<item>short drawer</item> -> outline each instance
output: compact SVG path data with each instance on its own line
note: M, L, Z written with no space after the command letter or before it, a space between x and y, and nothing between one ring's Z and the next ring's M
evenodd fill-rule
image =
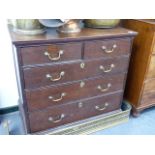
M148 70L146 78L148 79L149 78L155 78L155 56L152 55L151 58Z
M84 51L84 58L88 59L90 58L94 58L109 57L125 55L129 54L130 51L131 41L128 37L127 39L115 39L95 41L91 41L85 42Z
M122 98L122 93L117 93L110 95L97 97L92 99L83 100L81 101L68 104L64 105L58 106L41 111L37 111L29 114L29 116L31 132L36 132L47 129L52 128L65 124L80 120L105 113L120 109L121 102Z
M26 47L20 49L22 60L22 62L23 66L39 64L49 63L65 61L72 60L81 59L81 55L82 43L68 43L64 44L60 44L42 45L38 46Z
M115 92L115 91L119 91L123 90L124 84L124 79L126 74L120 74L116 75L113 75L109 76L99 77L87 80L84 80L80 82L76 82L69 84L60 85L43 88L39 89L31 90L26 90L26 94L27 104L29 111L33 111L35 110L42 109L46 108L50 106L55 106L64 104L78 100L95 96L102 95Z
M118 73L127 72L129 57L118 57L116 58L111 58L104 60L105 59L93 60L94 61L87 60L83 61L79 61L72 63L59 64L55 65L51 65L39 67L30 67L23 69L24 73L25 87L27 89L42 87L50 85L53 85L62 83L74 81L87 78L103 75L109 75L114 73Z

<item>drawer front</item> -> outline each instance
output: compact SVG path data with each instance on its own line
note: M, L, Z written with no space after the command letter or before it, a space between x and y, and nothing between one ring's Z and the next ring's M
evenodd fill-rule
M115 110L121 109L120 108L120 104L122 97L122 93L112 94L114 95L101 96L96 98L85 100L82 101L69 104L58 106L41 111L34 112L29 114L30 124L31 132L35 132L51 128L76 121L98 115Z
M49 63L65 61L79 59L81 59L81 55L82 43L67 43L65 44L57 44L45 45L39 46L27 47L21 48L21 52L22 62L23 66L30 65L38 64Z
M152 54L155 54L155 32L154 35L152 45Z
M143 93L140 104L143 105L150 105L155 103L155 91L153 92L145 93L144 91Z
M155 54L155 44L153 44L153 49L152 54Z
M149 105L153 103L155 103L155 79L148 79L144 82L144 86L142 95L140 104L143 105Z
M115 73L119 73L126 72L128 67L128 57L122 57L118 58L111 58L104 60L104 59L89 61L80 61L73 63L69 63L53 65L40 67L33 67L24 69L25 88L27 89L40 87L62 83L79 80L87 78L92 77L103 75L109 75Z
M150 62L148 71L146 79L147 78L155 78L155 56L151 56L151 61Z
M84 80L80 82L75 82L71 84L60 85L48 87L31 91L26 90L26 95L28 107L29 111L33 111L35 110L47 108L49 106L55 106L65 104L69 102L73 102L73 101L91 97L105 94L110 93L121 90L123 90L125 74L121 74L117 75L107 76L95 78L87 80Z
M113 40L109 39L111 40L95 41L91 41L85 42L84 54L84 58L89 58L87 59L92 58L109 57L125 55L129 54L130 50L131 40L129 39L115 39Z
M155 91L155 79L149 79L144 82L144 87L143 91L144 93L148 93L154 91Z

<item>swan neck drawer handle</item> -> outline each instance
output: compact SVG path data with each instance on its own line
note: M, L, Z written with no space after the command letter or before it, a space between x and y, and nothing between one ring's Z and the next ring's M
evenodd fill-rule
M56 120L55 121L53 117L49 117L48 120L50 122L54 123L58 123L62 121L62 120L65 116L66 115L62 114L58 117L60 118Z
M103 107L97 106L95 106L95 109L99 111L103 111L110 105L108 104L110 103L106 102Z
M113 48L109 50L109 48L108 50L106 46L103 46L101 47L104 52L106 53L110 53L114 52L114 51L117 47L117 45L115 44L111 47Z
M102 86L100 85L97 86L97 90L98 88L101 92L105 92L109 90L112 85L111 83L108 83L106 88L102 88Z
M52 76L53 75L47 74L46 73L46 78L47 78L54 82L55 81L59 81L65 74L65 72L63 70L61 73L60 71L59 77L54 79Z
M99 69L106 73L113 71L111 70L116 66L113 64L111 64L109 69L105 69L105 67L101 65L100 66L99 68L101 68Z
M44 54L46 56L52 61L56 61L60 59L61 58L61 54L62 56L64 52L65 51L61 50L58 52L58 56L57 57L53 57L49 52L45 51Z
M54 99L53 96L49 96L48 98L54 102L57 102L62 100L63 98L64 97L68 94L65 93L61 93L60 98Z

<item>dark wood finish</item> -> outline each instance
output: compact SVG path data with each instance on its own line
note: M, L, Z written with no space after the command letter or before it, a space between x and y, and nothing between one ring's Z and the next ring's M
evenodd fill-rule
M24 47L20 49L21 51L22 62L23 66L39 64L55 62L67 61L72 60L81 59L82 43L67 43L65 44L54 44L44 45L36 46ZM60 55L60 59L56 60L53 60L49 59L47 55L45 55L45 52L47 52L49 53L51 58L58 58L60 50L61 51L63 51L63 53L64 54Z
M129 70L126 87L125 94L125 99L133 105L134 109L134 113L138 113L146 108L150 107L150 105L152 101L152 94L148 93L153 90L155 95L155 91L152 88L154 87L147 83L153 78L155 78L154 70L155 68L155 61L153 53L154 55L155 43L155 22L153 22L149 20L125 20L123 23L124 27L129 28L138 32L138 34L134 40L133 45L133 51L131 57L130 65ZM153 102L152 105L154 104Z
M122 81L124 81L125 76L124 74L121 74L117 75L108 76L104 77L101 77L89 80L81 80L86 84L81 88L80 86L81 82L77 82L70 84L64 84L64 85L48 87L43 89L39 89L31 91L26 91L27 100L27 104L30 111L36 110L39 109L43 109L49 106L54 106L64 104L72 101L72 102L80 99L87 98L104 94L111 93L120 90L124 91L123 90L123 85ZM53 100L61 98L62 93L66 93L66 95L59 101L53 101ZM98 86L101 86L102 89L104 89L106 90L102 92L99 88L98 90ZM54 98L50 99L49 100L49 96L51 96ZM108 88L109 83L111 86Z
M47 29L47 33L34 36L28 36L20 35L10 31L12 42L15 48L14 52L16 56L15 60L18 82L18 86L19 90L21 111L27 132L30 133L40 132L43 130L60 126L62 128L69 123L81 120L86 121L85 119L92 118L97 115L103 116L103 112L107 116L121 111L121 103L123 95L129 61L132 40L137 33L120 27L113 29L90 29L84 28L80 33L68 34L62 34L53 29ZM112 53L100 54L99 45L106 45L109 50L113 44L117 44L116 50ZM60 50L64 50L64 54L60 56L60 60L54 61L49 61L47 57L49 57L43 53L48 50L52 57L57 57ZM60 74L63 70L66 73L60 78L62 79L53 82L49 80L49 73L52 77L52 79L59 79ZM60 116L63 116L62 121L59 122ZM53 124L54 119L57 123ZM66 95L61 96L63 92ZM51 122L49 123L48 118ZM109 102L107 107L107 102Z
M95 41L91 41L85 42L84 57L84 58L88 59L92 58L109 57L120 56L129 54L131 41L128 37L127 39L117 39L111 40L113 39L105 40ZM115 46L116 44L116 48ZM104 45L104 49L103 47Z
M73 63L64 63L66 64L61 63L56 65L51 65L39 67L30 67L23 69L24 73L25 87L26 89L30 89L40 87L49 85L53 85L61 83L74 81L97 76L106 75L117 73L119 73L126 72L128 67L128 61L129 57L128 56L124 56L124 57L107 58L106 60L104 59L90 60L84 61L86 60L77 61ZM50 78L47 78L46 75L49 74L52 76L52 79L56 79L60 77L61 72L62 72L66 73L57 81L51 81ZM108 72L104 72L101 68L100 70L100 66L104 66L105 70L106 71L111 69L112 70ZM81 63L84 63L84 68L81 68ZM111 66L113 63L115 67L111 68Z
M68 104L54 107L53 108L49 108L43 111L39 111L35 112L29 114L30 120L31 132L35 132L47 129L65 124L75 121L87 118L98 115L115 110L116 110L120 109L121 93L118 93L106 96L96 97L92 99L84 100L82 100L78 102ZM59 122L53 122L48 120L50 116L51 117L53 118L53 121L60 120ZM64 118L60 119L62 115L63 114L64 114Z

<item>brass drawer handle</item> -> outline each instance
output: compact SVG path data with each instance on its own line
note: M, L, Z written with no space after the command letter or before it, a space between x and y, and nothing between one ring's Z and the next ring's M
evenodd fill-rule
M112 85L111 83L108 83L106 88L102 88L101 85L98 85L97 88L98 89L102 92L105 92L109 90Z
M109 103L107 102L106 102L103 107L97 106L95 106L95 109L99 111L103 111L108 107Z
M60 74L58 78L53 79L52 75L48 74L46 74L46 78L47 78L54 82L55 81L59 81L65 74L65 72L63 71L61 72L60 73Z
M101 47L104 52L106 53L110 53L114 52L115 48L117 48L117 45L115 44L113 45L111 50L107 49L107 48L108 47L104 46Z
M61 49L58 53L58 56L56 57L52 57L50 53L46 51L44 53L45 56L48 56L49 59L53 61L56 61L60 59L62 54L65 52L62 50Z
M56 99L53 98L53 96L49 96L48 98L53 101L56 102L61 101L63 98L64 97L68 94L64 93L61 93L60 98Z
M111 70L116 66L113 64L111 64L109 69L105 69L105 67L101 65L100 66L99 68L101 68L99 69L106 73L109 72L113 71Z
M59 119L55 120L54 119L53 117L49 117L48 120L50 122L54 123L58 123L62 121L62 119L66 116L63 114L61 114Z

